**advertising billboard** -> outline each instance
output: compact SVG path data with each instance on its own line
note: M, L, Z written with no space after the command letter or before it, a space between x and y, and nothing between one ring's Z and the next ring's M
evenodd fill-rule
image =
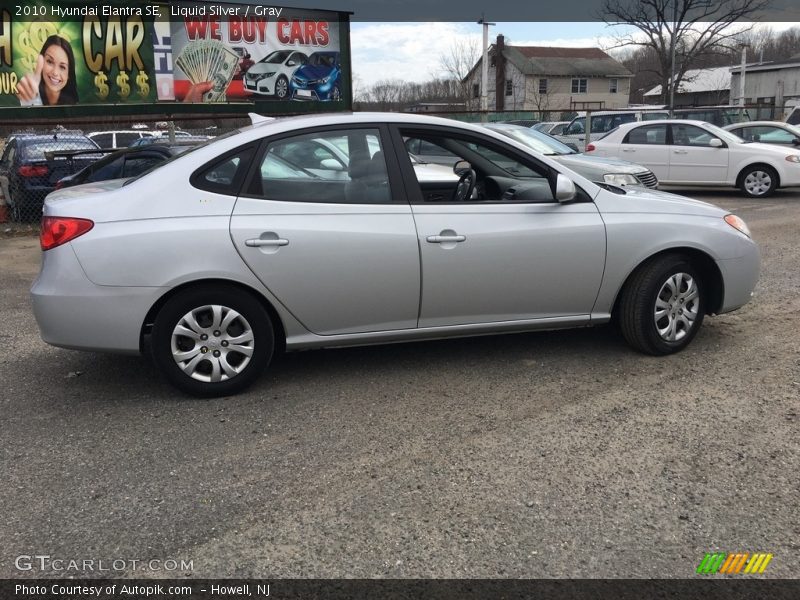
M26 7L0 8L0 107L75 106L177 103L200 104L279 102L293 112L303 109L301 103L308 100L329 103L331 109L342 108L349 93L349 53L346 49L347 16L337 12L230 3L202 2L135 3L124 6L105 4L61 4L43 1Z

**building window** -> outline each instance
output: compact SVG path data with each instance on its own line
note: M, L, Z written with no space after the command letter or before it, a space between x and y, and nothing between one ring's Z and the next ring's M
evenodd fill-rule
M579 94L587 93L587 78L573 78L571 88L573 94Z
M547 94L548 83L548 79L539 79L538 88L538 93L541 94Z
M618 79L616 78L611 78L609 81L609 93L615 94L618 93Z
M507 79L506 81L505 90L505 95L508 96L512 96L513 94L513 83L511 79Z
M473 98L479 98L480 96L480 85L476 83L477 84L473 84L472 88L473 94Z

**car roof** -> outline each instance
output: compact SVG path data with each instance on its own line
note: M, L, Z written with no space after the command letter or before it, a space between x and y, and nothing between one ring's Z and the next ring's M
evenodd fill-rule
M787 123L779 121L748 121L727 125L723 128L727 130L737 128L753 126L771 126L780 127L784 126L791 125Z
M666 123L671 124L685 124L699 126L706 126L713 125L705 121L684 119L658 119L656 120L640 121L622 124L615 129L620 130L627 130L643 126Z

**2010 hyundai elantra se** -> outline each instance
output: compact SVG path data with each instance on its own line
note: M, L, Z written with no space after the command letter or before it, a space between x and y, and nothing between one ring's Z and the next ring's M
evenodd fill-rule
M170 382L187 393L202 396L230 395L252 383L277 351L597 325L617 318L627 342L644 353L662 355L682 350L696 334L706 314L728 313L749 301L759 275L759 253L743 220L713 205L661 192L596 183L498 133L449 120L411 115L362 113L298 117L259 123L197 147L136 178L75 187L51 194L45 203L41 237L44 263L32 289L33 307L44 341L57 346L84 350L136 353L148 350ZM461 157L453 168L457 177L419 177L406 148L412 138Z

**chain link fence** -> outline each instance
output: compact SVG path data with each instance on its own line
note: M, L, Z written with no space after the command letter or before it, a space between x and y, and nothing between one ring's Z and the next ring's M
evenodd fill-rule
M246 116L237 116L173 118L169 121L157 118L128 117L100 120L79 119L52 121L10 121L0 119L0 223L5 224L6 229L38 226L45 197L53 191L69 184L71 178L87 166L96 173L96 177L85 171L81 176L89 181L136 175L136 169L152 166L156 153L147 151L148 146L178 145L189 146L202 143L212 138L251 123ZM150 157L149 161L135 160L137 155ZM117 153L123 149L131 149L123 156Z

